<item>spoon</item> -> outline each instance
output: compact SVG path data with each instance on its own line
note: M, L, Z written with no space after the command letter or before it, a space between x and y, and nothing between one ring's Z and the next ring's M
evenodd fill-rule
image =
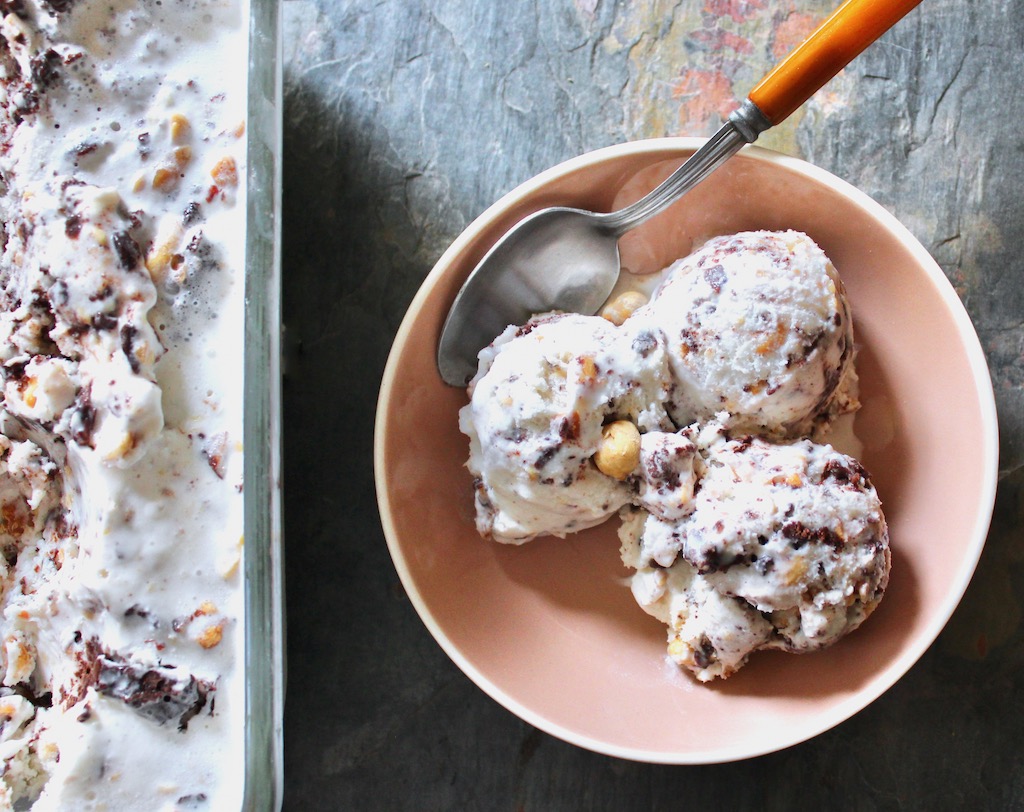
M626 232L664 210L767 129L782 122L837 73L920 2L916 0L848 0L760 81L714 136L653 191L635 203L612 213L597 213L566 207L547 208L528 216L506 233L487 253L468 278L454 300L441 333L436 361L443 380L450 385L464 387L477 370L477 354L510 324L522 324L535 314L552 310L596 314L616 284L620 268L618 240Z

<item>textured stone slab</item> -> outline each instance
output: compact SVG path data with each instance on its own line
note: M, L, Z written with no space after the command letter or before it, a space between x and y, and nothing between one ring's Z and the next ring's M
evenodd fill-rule
M967 306L990 362L1000 414L1003 475L989 545L965 601L937 643L907 677L866 711L811 742L747 763L704 768L671 768L627 763L585 752L536 731L487 698L450 663L417 619L389 562L374 503L370 449L376 392L391 338L417 286L449 242L493 200L539 171L582 152L624 140L680 134L708 135L769 66L833 7L825 0L562 0L498 3L487 0L285 0L286 63L284 300L288 349L285 407L289 682L286 734L287 809L667 809L698 804L710 808L1012 808L1024 805L1024 767L1017 755L1024 742L1024 634L1020 627L1024 512L1024 265L1018 254L1024 235L1019 191L1024 183L1024 98L1017 92L1024 19L1012 1L928 0L761 143L816 163L866 191L903 221L938 261Z

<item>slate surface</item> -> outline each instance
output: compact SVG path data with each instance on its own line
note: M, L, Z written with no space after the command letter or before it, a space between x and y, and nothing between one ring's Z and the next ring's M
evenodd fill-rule
M650 766L600 756L561 742L523 723L483 694L444 655L412 610L390 562L377 515L372 477L372 427L377 389L392 337L415 290L441 252L478 213L515 185L563 159L619 141L667 135L708 135L761 75L833 7L829 0L546 0L542 2L475 0L285 0L284 314L286 323L285 466L289 664L286 715L286 809L557 810L561 809L804 808L897 809L1024 808L1024 631L1020 626L1024 532L1024 211L1019 192L1024 184L1024 96L1018 93L1024 21L1015 0L926 0L790 120L759 143L808 159L863 189L902 220L939 262L968 307L990 363L1000 415L1002 471L993 528L977 575L947 630L905 678L866 711L808 743L743 763L703 767Z

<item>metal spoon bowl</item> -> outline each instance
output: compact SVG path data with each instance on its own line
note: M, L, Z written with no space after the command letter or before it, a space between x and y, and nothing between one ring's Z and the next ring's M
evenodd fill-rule
M438 368L446 383L463 387L476 370L476 356L507 324L523 324L531 315L552 310L586 313L596 313L614 288L620 272L618 240L626 232L667 208L770 125L749 100L732 115L724 127L666 180L640 200L614 213L597 213L565 207L546 208L526 217L509 231L490 249L468 278L453 303L441 333L438 352Z
M478 353L509 325L525 323L533 314L554 310L592 314L599 309L613 289L619 274L618 239L627 231L667 208L763 131L781 122L870 44L918 4L921 0L847 0L808 38L766 76L712 138L656 189L635 203L614 213L596 213L564 207L546 208L527 217L505 234L480 261L454 300L439 339L437 362L442 379L452 386L464 386L476 371Z

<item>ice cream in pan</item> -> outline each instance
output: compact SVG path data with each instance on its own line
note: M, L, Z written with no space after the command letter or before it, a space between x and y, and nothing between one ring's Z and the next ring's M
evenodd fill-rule
M239 809L242 801L244 710L241 461L247 6L240 2L18 0L0 4L0 212L4 226L0 276L0 372L3 394L0 428L0 809Z
M861 624L885 593L890 563L887 528L878 497L862 465L819 441L839 414L857 409L852 320L841 280L823 251L802 233L747 232L716 238L669 267L650 301L625 313L614 303L605 318L550 313L508 330L484 351L459 422L470 443L479 532L498 541L520 543L542 534L563 536L621 514L622 561L632 570L632 590L640 606L668 624L669 656L703 681L731 675L760 647L805 652L827 646Z

